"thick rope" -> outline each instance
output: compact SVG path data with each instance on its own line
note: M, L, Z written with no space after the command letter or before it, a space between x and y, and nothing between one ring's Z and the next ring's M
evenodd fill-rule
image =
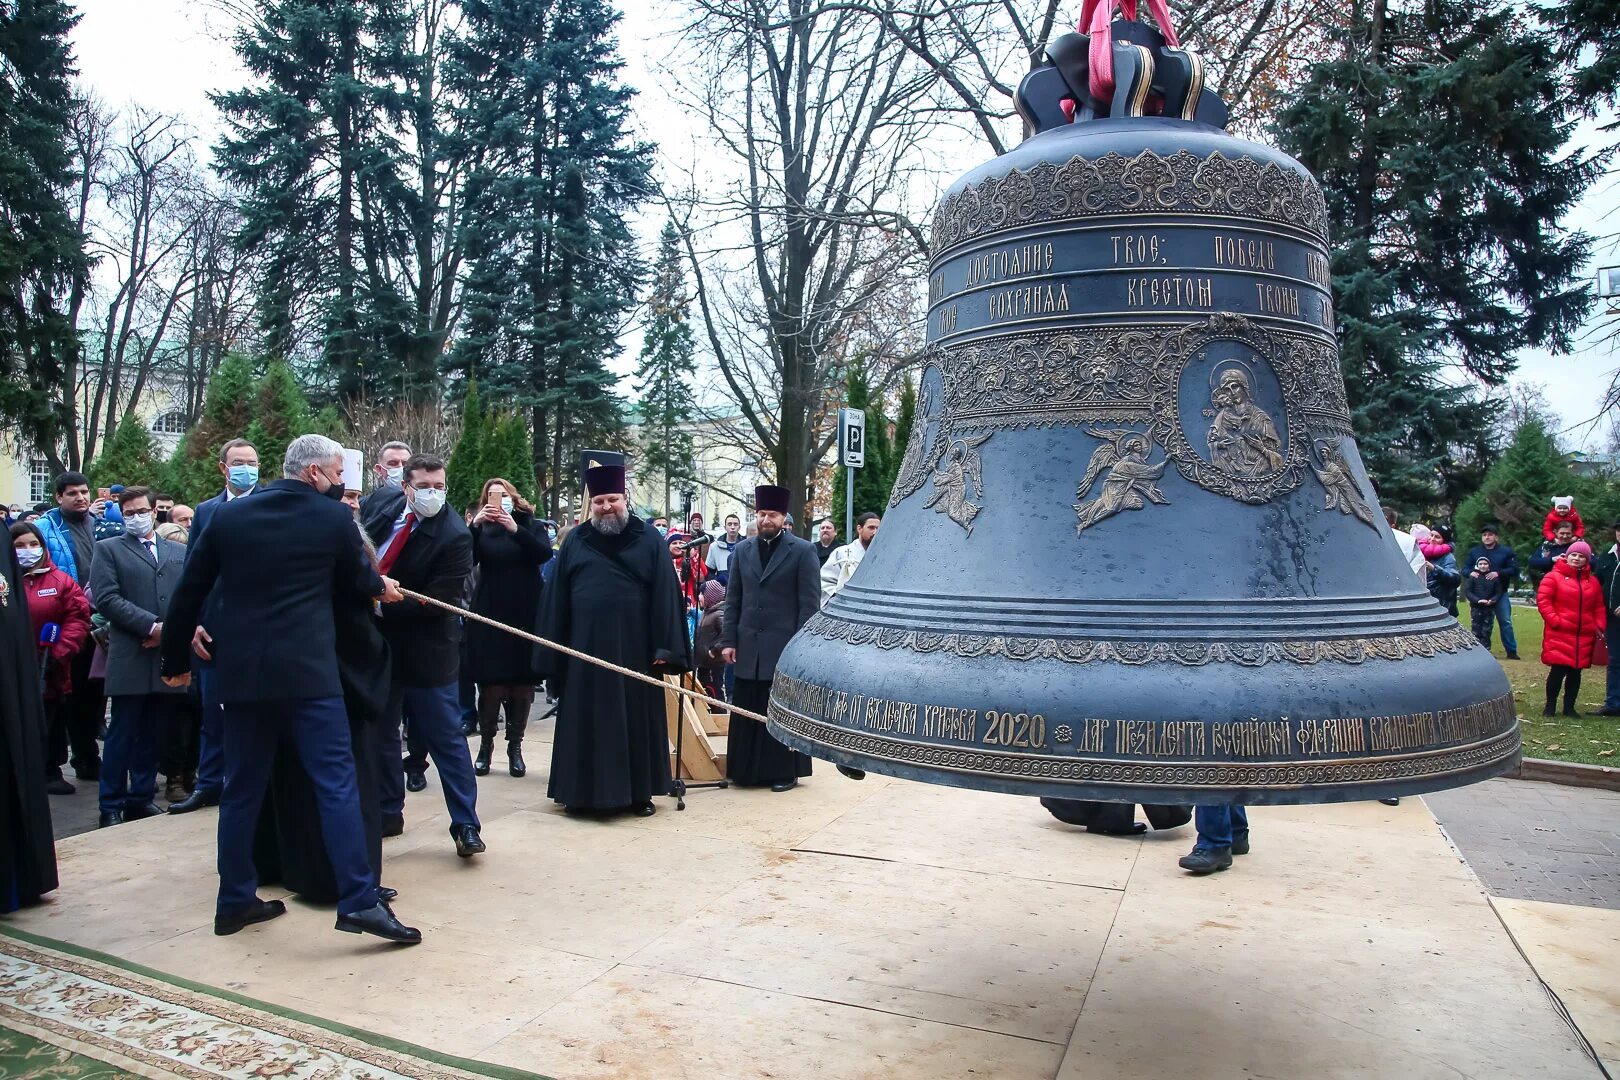
M767 717L683 687L659 677L649 675L620 666L481 615L463 608L401 587L400 592L407 598L440 608L464 618L479 622L551 649L563 654L679 695L707 703L723 711L765 723Z

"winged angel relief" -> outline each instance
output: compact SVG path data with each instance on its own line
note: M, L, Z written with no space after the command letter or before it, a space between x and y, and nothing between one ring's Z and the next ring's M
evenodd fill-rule
M1074 507L1078 517L1077 534L1124 510L1140 510L1149 502L1161 505L1169 502L1156 484L1164 470L1166 461L1150 466L1147 461L1154 445L1145 434L1124 429L1087 429L1087 434L1103 441L1093 454L1077 489L1077 498L1083 501L1101 476L1101 486L1095 498L1088 502L1079 502Z
M954 440L936 467L934 475L934 489L924 505L945 514L971 534L973 521L983 507L973 499L982 499L982 467L979 447L991 437L991 432L971 438Z

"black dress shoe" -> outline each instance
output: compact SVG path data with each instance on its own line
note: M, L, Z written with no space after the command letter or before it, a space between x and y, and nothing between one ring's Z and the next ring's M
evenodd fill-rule
M185 814L206 807L218 806L220 799L220 792L208 792L198 789L190 796L184 800L170 805L167 813L174 814Z
M469 737L478 733L479 725L476 713L462 723L460 730L463 737Z
M839 773L853 780L864 780L867 773L863 770L844 765L837 765L836 768Z
M47 794L54 795L71 795L76 793L77 787L60 775L58 775L47 780L45 787Z
M465 858L486 852L486 846L480 836L479 831L476 827L469 825L454 825L449 828L454 839L457 855Z
M99 781L101 769L101 762L97 760L83 763L73 763L73 768L77 779L90 782Z
M1189 871L1196 876L1229 869L1233 862L1233 852L1231 847L1215 848L1196 846L1191 852L1178 861L1181 868Z
M1606 707L1599 711L1599 715L1609 717L1620 717L1620 707Z
M419 772L407 772L406 775L405 785L408 792L420 792L426 789L427 785L425 773Z
M1149 826L1145 823L1133 821L1127 828L1116 828L1107 826L1091 825L1086 826L1088 832L1096 834L1116 836L1125 836L1138 835L1147 831Z
M1399 797L1395 797L1391 798L1383 798L1378 800L1380 804L1388 806L1398 806L1400 802Z
M509 774L515 778L523 778L526 774L526 763L522 755L521 746L509 741L508 750Z
M798 782L795 778L794 780L776 783L770 785L770 791L778 793L788 791L798 786Z
M279 900L266 901L256 900L254 905L242 911L228 915L215 914L214 931L217 936L228 936L236 933L248 925L268 921L284 914L286 910L285 904Z
M419 930L403 925L384 902L380 901L374 906L362 911L346 915L339 914L334 927L339 931L356 934L367 933L395 942L405 944L416 944L421 942L422 936Z
M122 812L118 811L104 811L100 813L98 821L98 828L104 828L114 826L124 822L124 818Z
M399 836L404 833L404 820L402 815L383 815L381 819L381 836L385 838Z
M649 817L656 814L656 806L650 801L632 805L631 811L635 816L644 817Z
M383 903L391 903L398 895L398 891L392 888L379 886L377 892L379 901Z
M142 806L125 808L124 817L125 821L134 821L162 815L166 812L155 803L149 802Z
M1520 658L1516 652L1510 651L1505 654L1505 659L1514 661L1518 661Z

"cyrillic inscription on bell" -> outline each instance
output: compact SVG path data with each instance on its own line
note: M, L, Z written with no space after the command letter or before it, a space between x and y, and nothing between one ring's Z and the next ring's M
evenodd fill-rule
M1511 691L1498 663L1430 597L1392 539L1356 450L1335 342L1325 205L1313 177L1285 154L1226 134L1224 108L1201 83L1202 64L1133 23L1114 24L1115 94L1102 103L1088 90L1085 37L1059 39L1019 92L1030 135L1020 147L964 176L947 193L933 221L928 359L920 383L918 416L878 539L852 579L792 642L780 661L770 703L771 731L788 744L843 764L936 783L1034 795L1151 803L1302 803L1395 796L1467 784L1511 769L1521 748ZM1163 102L1164 116L1141 116L1145 102Z

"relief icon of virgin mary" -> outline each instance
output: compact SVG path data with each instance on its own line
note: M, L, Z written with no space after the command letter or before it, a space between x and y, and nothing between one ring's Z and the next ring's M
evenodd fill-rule
M1208 437L1211 464L1232 476L1241 477L1265 476L1281 471L1285 464L1281 441L1271 416L1253 403L1253 393L1249 375L1239 367L1227 367L1222 371L1210 394L1211 409L1205 410L1205 415L1212 416Z

